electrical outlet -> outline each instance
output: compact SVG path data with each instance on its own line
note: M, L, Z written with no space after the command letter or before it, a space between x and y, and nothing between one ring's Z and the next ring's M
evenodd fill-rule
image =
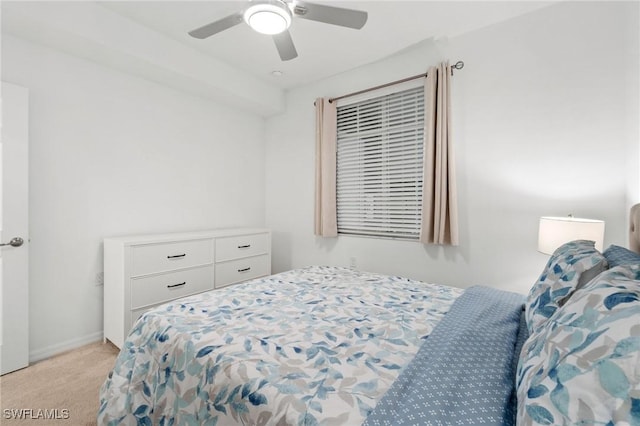
M350 257L349 262L350 260L349 264L350 268L355 269L357 268L357 262L356 257Z
M98 272L95 277L95 285L98 286L104 285L104 272Z

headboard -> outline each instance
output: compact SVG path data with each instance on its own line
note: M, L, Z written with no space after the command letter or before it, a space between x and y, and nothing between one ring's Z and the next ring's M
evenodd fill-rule
M635 204L637 205L632 206L630 213L629 243L629 249L635 252L640 253L640 204Z

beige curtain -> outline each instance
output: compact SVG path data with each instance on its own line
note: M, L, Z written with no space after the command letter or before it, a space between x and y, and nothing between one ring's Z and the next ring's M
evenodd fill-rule
M337 130L336 105L323 98L318 98L315 103L316 113L316 152L315 207L315 235L325 237L337 237L336 189L336 144Z
M452 147L450 113L450 91L451 69L448 62L440 64L436 67L430 67L425 78L425 125L423 179L423 195L422 218L420 241L426 244L442 244L459 245L457 199L455 179L455 165Z

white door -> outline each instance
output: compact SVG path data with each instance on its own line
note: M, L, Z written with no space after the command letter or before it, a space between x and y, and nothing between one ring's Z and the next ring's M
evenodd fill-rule
M0 374L4 374L27 366L29 353L28 314L28 132L28 90L22 87L2 82L0 94L1 104L0 177L0 244L0 292Z

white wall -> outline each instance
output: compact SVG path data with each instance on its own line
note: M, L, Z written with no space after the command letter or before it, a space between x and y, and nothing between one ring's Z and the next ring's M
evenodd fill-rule
M629 134L636 134L635 143L630 144L627 158L628 163L627 169L628 175L627 206L630 207L635 204L640 202L640 123L636 120L629 120L627 123ZM640 88L640 82L638 78L638 68L640 68L640 38L637 27L632 27L628 29L628 36L632 41L629 45L628 54L631 59L635 61L635 67L626 68L620 70L631 93L635 93L635 103L634 97L630 96L628 107L632 115L636 117L640 116ZM636 20L640 22L640 7L637 7L635 13Z
M477 283L526 292L537 277L548 257L536 252L538 218L543 215L568 215L605 219L606 223L605 244L626 242L626 215L627 169L639 166L635 161L625 162L624 155L638 140L638 90L629 90L638 80L638 3L567 2L439 43L425 42L385 60L288 93L286 113L267 120L266 221L274 232L273 271L313 264L349 265L350 258L355 256L358 268L464 287ZM335 96L418 73L442 58L465 61L465 67L453 77L453 125L459 194L461 246L457 247L424 246L418 243L341 236L334 240L313 237L314 121L313 98L321 96Z
M177 231L220 227L264 225L264 122L262 118L170 89L20 39L2 35L2 79L28 88L30 92L30 330L31 359L38 359L66 348L102 338L102 286L96 286L96 274L102 271L102 238L115 235Z

